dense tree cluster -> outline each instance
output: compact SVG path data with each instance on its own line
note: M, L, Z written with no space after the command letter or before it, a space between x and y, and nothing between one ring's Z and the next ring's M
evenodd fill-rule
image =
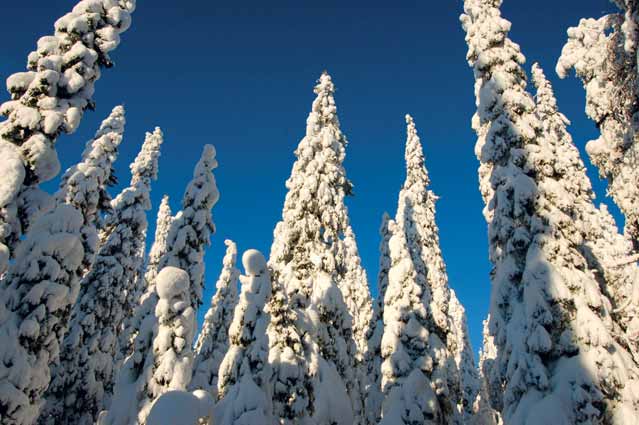
M501 0L465 0L461 22L468 46L467 61L473 72L477 111L471 123L477 135L475 150L487 227L492 289L478 366L470 343L465 310L449 282L436 219L436 196L431 189L422 143L412 116L406 115L405 174L394 217L384 214L380 231L378 297L373 300L346 205L353 188L344 166L348 142L339 125L333 79L325 71L317 82L305 132L296 149L280 223L275 226L269 259L254 249L245 250L239 271L237 245L228 239L218 282L200 331L195 318L205 292L204 255L215 231L212 210L220 198L213 170L217 167L215 147L206 144L184 193L181 210L173 215L166 194L158 210L153 245L146 247L151 185L159 176L158 161L164 136L159 128L148 134L131 167L131 183L112 199L113 167L125 129L125 109L117 105L88 143L80 161L62 175L56 193L48 194L37 186L57 176L60 167L55 148L57 137L76 130L86 109L92 109L94 85L131 22L135 0L83 0L55 24L55 34L39 40L37 50L29 55L28 71L12 75L6 82L11 98L0 109L5 118L0 127L0 423L8 425L255 425L572 425L633 425L639 423L639 196L639 65L639 5L636 0L614 0L620 13L583 21L571 29L555 71L563 78L571 68L584 83L588 117L597 123L601 135L586 146L591 161L608 181L610 195L626 217L622 233L604 205L595 205L591 182L546 75L538 63L531 66L532 93L521 48L509 38L510 22L501 17Z

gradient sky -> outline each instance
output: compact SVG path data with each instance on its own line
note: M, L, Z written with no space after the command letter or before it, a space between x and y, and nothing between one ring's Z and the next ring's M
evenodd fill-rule
M64 169L77 162L85 143L114 106L122 102L128 111L126 133L116 170L122 186L113 189L113 195L130 180L128 168L144 138L144 133L159 125L165 133L159 179L153 190L154 209L149 215L152 235L155 211L164 192L170 195L174 212L179 209L183 192L205 142L217 146L219 166L215 173L222 198L213 210L218 231L206 256L207 298L212 295L227 237L236 241L240 250L257 247L268 255L274 226L281 216L285 187L294 159L293 151L304 134L306 120L314 95L311 89L324 68L330 72L337 87L336 100L341 127L350 142L345 163L347 174L355 186L355 196L348 200L350 217L374 295L378 268L379 225L383 211L395 214L398 191L404 179L405 113L413 114L423 143L434 192L439 196L437 218L450 284L466 307L474 349L480 349L482 324L487 312L490 290L486 229L478 187L477 168L470 119L474 112L473 75L465 60L466 46L458 19L463 2L405 1L252 1L155 0L139 1L132 28L123 35L121 45L112 55L117 67L105 71L96 88L97 111L87 112L77 133L59 139L58 150ZM584 113L584 93L578 79L559 80L553 72L569 27L576 25L581 17L598 17L615 9L608 0L505 0L503 16L513 22L511 38L521 46L529 65L538 60L554 85L561 111L573 122L570 131L583 154L584 144L598 133ZM2 3L0 79L25 68L26 58L40 36L51 34L54 21L72 8L75 0L23 0ZM586 161L600 201L605 201L605 185ZM619 221L618 209L610 208Z

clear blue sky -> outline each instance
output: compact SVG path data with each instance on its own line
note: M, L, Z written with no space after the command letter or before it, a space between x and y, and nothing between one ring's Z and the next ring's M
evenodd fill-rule
M114 105L125 103L128 123L116 171L121 183L128 184L128 167L144 139L144 132L160 125L165 133L159 180L153 188L154 209L165 192L170 195L174 212L180 208L181 197L205 142L216 145L220 165L215 174L222 197L213 212L218 231L206 256L207 298L212 294L227 237L237 241L240 250L256 248L269 253L274 225L279 220L285 193L284 185L294 160L293 152L304 133L306 120L313 98L312 87L324 68L330 72L337 87L336 100L342 129L350 141L345 166L357 194L347 201L351 219L374 294L378 267L379 224L383 211L395 213L398 191L404 179L405 113L414 115L422 140L433 189L439 196L437 219L450 282L467 309L472 340L476 351L481 345L481 323L487 312L490 289L486 234L473 149L476 138L469 125L474 109L473 76L465 61L466 47L458 19L463 1L440 2L422 1L245 1L139 1L133 24L112 56L117 67L105 71L96 89L97 112L87 112L78 133L60 138L58 147L63 169L78 161L84 144ZM513 22L512 39L521 45L529 65L538 60L554 84L561 111L572 120L571 132L580 150L598 132L584 115L584 93L577 79L558 80L553 70L566 37L564 32L582 17L598 17L615 9L608 0L505 0L503 16ZM25 68L27 56L40 36L51 34L54 21L73 7L75 0L23 0L3 3L0 9L3 18L0 27L0 79ZM601 201L606 188L588 164ZM148 219L155 222L155 210Z

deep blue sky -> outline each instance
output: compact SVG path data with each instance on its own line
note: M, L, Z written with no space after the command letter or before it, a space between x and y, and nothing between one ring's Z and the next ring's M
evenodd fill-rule
M169 193L174 212L179 209L183 191L205 142L216 145L220 166L215 172L222 198L213 211L218 230L207 254L207 298L212 294L227 237L236 240L240 249L257 248L268 254L275 223L279 220L285 193L284 185L294 160L293 152L304 133L314 83L324 69L328 69L337 87L336 100L342 129L350 141L345 164L348 175L355 185L356 196L348 201L350 216L374 294L378 267L379 224L383 211L395 213L398 191L404 179L405 113L414 115L422 140L434 191L440 196L437 219L450 281L467 310L474 349L480 348L482 323L487 312L490 289L486 234L473 149L476 138L469 125L474 109L473 76L465 61L466 47L458 19L463 1L330 1L316 2L284 1L139 1L132 26L113 55L117 67L105 71L96 89L97 112L87 112L78 133L60 138L58 148L64 169L78 161L84 144L114 105L124 103L127 110L127 131L116 170L121 183L128 184L128 167L144 138L144 132L160 125L165 133L159 180L153 190L154 209L164 193ZM511 36L521 47L529 62L539 61L554 84L561 111L572 120L571 131L580 150L598 132L584 114L584 93L577 79L559 80L553 71L568 29L584 17L598 17L615 8L608 0L506 0L502 15L513 22ZM75 0L26 0L2 3L0 79L24 68L27 56L40 36L51 34L54 21L73 7ZM587 163L601 201L606 188ZM148 217L154 223L155 209Z

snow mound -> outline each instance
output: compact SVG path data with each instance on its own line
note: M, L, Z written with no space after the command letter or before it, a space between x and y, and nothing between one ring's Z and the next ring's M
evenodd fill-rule
M21 186L25 176L25 172L21 157L15 146L9 143L2 141L0 144L0 158L3 158L0 162L0 174L2 177L0 184L0 206L5 206L15 198Z
M211 395L205 391L199 390L192 393L181 391L170 391L164 394L155 401L146 422L146 425L187 425L212 424L211 419L213 417L214 401Z
M243 254L242 258L242 262L245 272L249 276L258 276L263 274L266 270L267 266L265 258L261 252L257 250L253 249L249 249Z
M185 271L176 267L168 266L162 269L158 274L156 284L157 292L160 298L169 300L178 295L187 291L189 287L189 276Z

